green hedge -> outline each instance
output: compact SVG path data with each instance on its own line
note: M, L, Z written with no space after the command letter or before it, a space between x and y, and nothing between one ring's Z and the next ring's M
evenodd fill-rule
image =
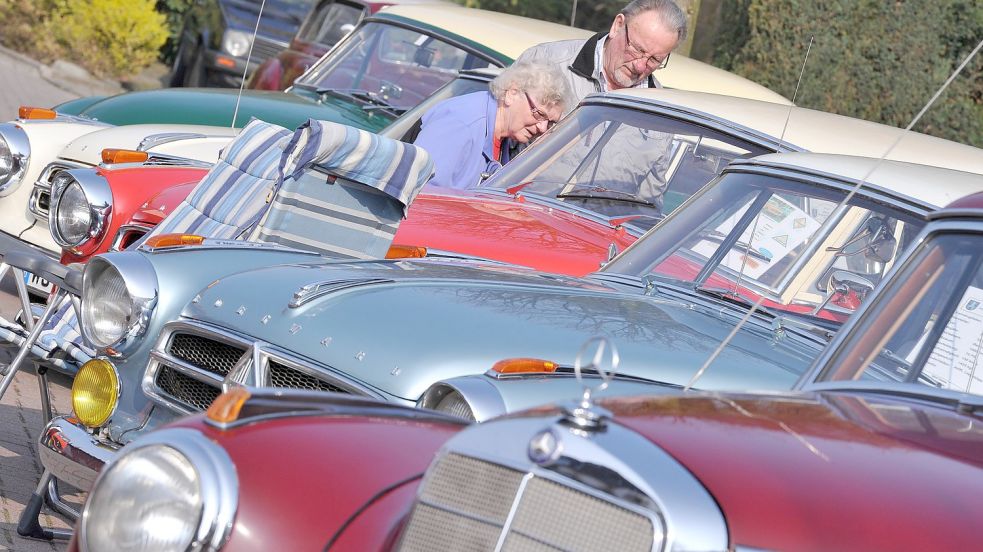
M816 36L795 103L799 105L904 127L983 36L983 4L973 0L894 1L872 0L842 0L808 1L786 0L730 0L717 42L712 63L751 78L791 98L810 37ZM914 129L983 148L983 56L978 55Z

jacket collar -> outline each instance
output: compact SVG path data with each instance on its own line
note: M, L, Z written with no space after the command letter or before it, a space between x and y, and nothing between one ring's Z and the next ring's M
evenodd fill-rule
M575 58L573 62L568 68L575 74L586 79L593 81L600 86L599 78L595 76L596 72L595 61L595 52L598 41L607 36L607 32L599 32L588 39ZM648 77L648 87L653 88L658 87L651 73Z

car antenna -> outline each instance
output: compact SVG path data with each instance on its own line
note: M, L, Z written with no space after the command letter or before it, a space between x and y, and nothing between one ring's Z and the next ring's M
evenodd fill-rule
M977 45L941 86L920 111L900 133L891 145L873 165L869 171L854 185L833 211L838 210L849 202L859 189L876 170L900 142L911 128L915 125L971 60L983 47L983 39ZM762 294L744 316L696 372L685 386L683 391L689 391L720 354L750 317L761 305L765 298Z
M801 67L800 72L793 94L781 135L780 136L777 151L782 151L784 138L792 112L795 106L795 102L799 88L801 83L808 58L809 57L814 40L814 35L812 35Z
M792 112L795 106L795 101L797 97L797 93L800 87L806 65L814 40L814 35L812 35L803 60L791 102L789 106L785 122L775 151L782 152L784 138ZM749 254L756 230L758 219L756 216L746 246L744 256L740 270L734 286L733 294L737 295L739 289L743 279Z
M237 95L231 127L234 131L236 127L237 116L244 86L254 45L258 34L258 29L265 6L266 0L262 0L248 51L238 94Z

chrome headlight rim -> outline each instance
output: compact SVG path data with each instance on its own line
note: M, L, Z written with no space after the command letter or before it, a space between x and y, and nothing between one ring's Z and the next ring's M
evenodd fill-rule
M199 549L218 550L224 545L230 536L238 506L238 479L235 466L225 449L206 438L198 431L187 428L166 428L149 434L130 444L104 466L95 482L90 494L97 493L100 487L114 472L113 467L129 454L148 447L162 447L172 449L185 458L197 473L202 504L197 526L192 542L198 545ZM92 501L87 500L82 510L79 527L79 542L81 551L88 551L89 525L93 520L90 508Z
M112 191L107 179L94 169L73 169L59 171L52 179L52 186L48 222L51 235L57 244L86 255L102 241L108 226L113 204ZM74 240L66 237L59 225L59 210L64 194L73 184L78 186L89 207L90 218L88 228L80 239ZM66 179L60 176L66 174Z
M156 273L151 263L140 254L133 252L118 252L93 257L86 265L83 275L83 289L81 303L81 314L79 327L84 338L97 348L113 357L119 357L145 334L157 304L159 289ZM95 331L91 311L87 306L98 299L94 296L96 283L110 270L115 271L123 281L129 298L129 314L122 336L110 342L99 338Z
M223 33L221 45L222 51L234 57L245 57L250 49L252 42L252 35L244 31L233 29L228 29Z
M6 144L11 154L14 166L10 174L5 177L0 176L0 197L13 193L23 182L30 159L31 152L30 141L25 131L18 125L9 122L0 124L0 137Z
M434 383L425 391L415 405L419 408L429 409L475 422L482 422L506 413L507 409L503 398L499 390L481 379L485 376L464 376ZM458 397L469 409L471 417L464 417L459 414L437 407L454 397Z

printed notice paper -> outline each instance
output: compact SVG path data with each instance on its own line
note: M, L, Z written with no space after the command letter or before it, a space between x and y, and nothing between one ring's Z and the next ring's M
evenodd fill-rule
M944 388L979 394L983 393L983 367L978 367L981 347L983 340L983 289L970 286L962 298L956 311L951 318L924 368L923 373Z

